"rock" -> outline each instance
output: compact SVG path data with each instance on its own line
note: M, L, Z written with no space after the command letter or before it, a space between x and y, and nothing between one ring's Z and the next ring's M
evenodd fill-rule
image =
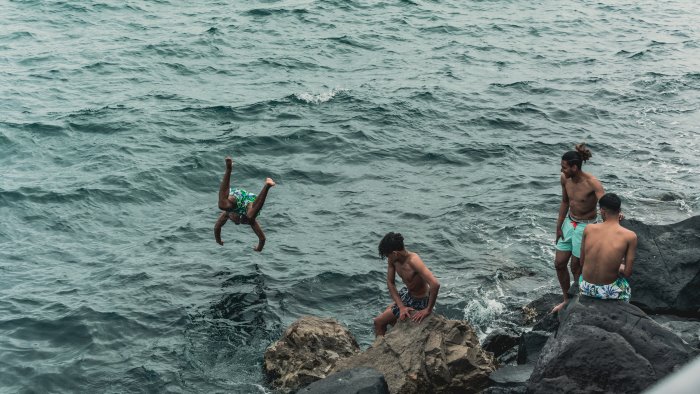
M387 383L382 374L376 370L371 368L354 368L332 374L321 380L314 382L298 391L296 394L389 394Z
M348 330L333 319L327 319L310 316L306 316L297 320L287 329L282 338L267 349L264 356L264 369L274 387L287 390L295 390L327 376L333 369L339 360L359 352L359 347L355 339Z
M493 331L487 336L483 342L482 347L485 350L493 353L494 357L498 358L509 350L517 345L520 339L520 335L515 330L509 329L502 329L500 328Z
M533 330L533 331L523 333L521 337L518 349L517 360L517 364L525 364L529 363L534 364L537 360L542 349L550 337L551 333L544 331Z
M679 336L687 343L696 349L700 348L700 320L669 315L656 315L650 317L655 320L655 321Z
M522 324L526 326L531 325L550 314L551 309L563 300L562 294L548 293L531 302L522 308L523 312L523 317Z
M700 216L696 216L681 222L669 225L646 225L636 220L625 220L621 222L625 227L636 232L638 237L638 248L632 275L629 281L632 289L632 302L648 313L670 313L692 317L700 318Z
M464 321L447 320L442 316L432 314L419 324L408 320L399 322L383 337L378 337L372 347L361 353L339 361L336 370L340 370L362 366L375 368L383 373L391 392L396 394L413 393L437 393L448 392L475 393L486 387L489 382L488 376L495 368L492 354L481 349L476 335L472 327Z
M599 300L586 297L575 297L562 313L560 325L556 334L551 336L542 350L528 385L528 393L596 393L615 392L638 393L692 359L696 351L677 336L656 323L637 307L626 302L610 300Z
M529 378L534 368L534 364L527 364L525 365L505 366L497 370L490 375L490 379L496 387L520 387L525 390Z

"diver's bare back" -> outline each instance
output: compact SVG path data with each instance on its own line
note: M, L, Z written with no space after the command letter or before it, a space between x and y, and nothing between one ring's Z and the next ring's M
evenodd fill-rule
M593 224L586 227L585 250L585 263L583 269L583 273L584 279L590 283L597 284L606 284L614 282L617 278L619 274L619 270L624 258L627 254L630 243L636 237L635 233L618 225L612 226L605 223Z
M603 189L599 180L590 174L586 173L582 173L582 180L579 182L575 182L571 179L567 179L563 174L561 177L562 184L565 189L569 202L569 209L572 216L576 219L586 220L595 218L597 201L596 190L598 188Z
M419 265L424 265L424 264L418 255L413 252L409 252L408 258L406 260L403 264L397 262L393 262L394 267L396 272L400 277L412 296L416 298L421 298L427 296L429 291L429 287L426 281L418 272L416 268Z

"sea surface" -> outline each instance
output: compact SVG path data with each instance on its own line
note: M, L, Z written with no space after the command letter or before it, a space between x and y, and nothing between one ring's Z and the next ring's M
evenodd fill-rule
M696 0L310 1L16 1L0 0L0 392L105 393L268 393L261 367L264 350L296 319L307 314L336 318L353 332L363 349L373 342L371 319L391 302L386 285L386 264L377 255L377 244L386 231L402 232L409 250L417 251L442 284L436 311L450 318L470 320L482 337L538 295L558 289L553 268L555 225L560 200L559 169L561 154L586 141L594 155L584 168L622 197L625 216L652 224L674 223L700 211L700 8ZM214 243L217 197L226 155L234 157L232 185L258 193L266 176L277 180L259 219L268 239L262 254L251 250L258 240L249 228L228 223L223 230L224 247Z

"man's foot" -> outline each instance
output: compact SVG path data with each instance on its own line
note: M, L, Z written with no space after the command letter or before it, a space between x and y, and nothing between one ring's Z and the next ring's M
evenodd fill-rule
M216 241L219 245L223 246L224 244L224 242L220 239L222 238L217 238Z
M272 187L276 185L276 184L270 177L266 178L265 185L269 187Z
M225 157L226 167L227 170L231 170L232 168L232 160L230 156Z
M569 300L566 300L557 305L552 309L550 313L554 313L560 311L565 306L568 301Z

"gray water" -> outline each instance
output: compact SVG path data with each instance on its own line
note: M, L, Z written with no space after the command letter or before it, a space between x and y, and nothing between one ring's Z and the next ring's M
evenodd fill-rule
M443 284L436 311L450 318L470 320L481 335L506 322L526 302L558 287L552 267L555 223L560 198L559 165L561 154L585 140L594 154L584 168L621 196L626 217L653 224L675 222L695 215L700 208L698 164L700 108L700 8L694 0L592 1L268 1L148 2L0 1L0 392L263 392L262 352L292 321L305 314L334 317L350 328L363 348L372 342L371 319L390 302L385 282L386 264L377 258L376 244L387 231L399 231ZM276 180L259 220L269 240L262 254L251 251L257 240L250 229L229 223L223 228L224 247L215 244L212 230L217 214L217 192L227 154L234 157L233 185L257 193L267 175Z

